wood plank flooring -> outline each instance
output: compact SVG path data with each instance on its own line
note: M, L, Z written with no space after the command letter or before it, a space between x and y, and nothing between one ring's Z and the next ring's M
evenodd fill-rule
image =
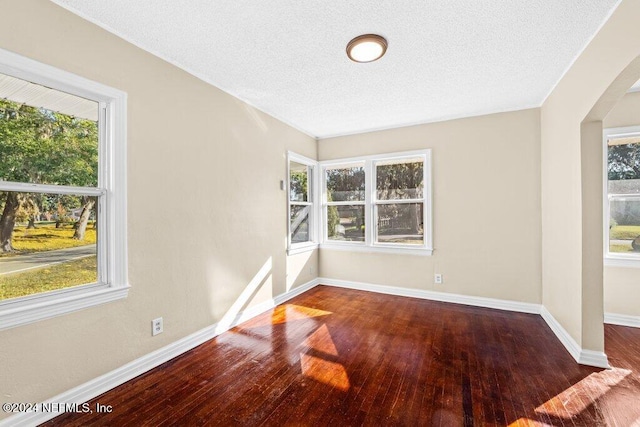
M50 421L47 425L82 426L86 425L139 426L197 425L246 426L340 426L359 425L382 426L492 426L497 425L640 426L640 329L606 325L606 349L614 369L602 370L577 365L539 315L522 314L323 286L319 286L89 402L113 406L112 414L65 414Z

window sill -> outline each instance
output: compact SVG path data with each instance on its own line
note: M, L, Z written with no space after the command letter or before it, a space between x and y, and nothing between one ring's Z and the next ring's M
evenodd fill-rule
M604 262L604 266L609 267L619 267L636 268L640 268L640 258L633 259L625 258L621 258L605 257Z
M294 255L298 254L312 251L318 249L319 245L316 243L309 243L307 244L303 244L297 245L288 249L287 250L287 255Z
M103 286L97 289L93 287L77 289L45 296L38 296L14 303L0 304L0 330L7 329L54 317L113 301L127 298L130 286L108 287Z
M408 255L427 256L432 256L434 250L430 248L415 248L403 246L401 247L379 246L366 246L362 244L329 244L325 243L320 245L320 249L324 249L342 251L372 253L387 253Z

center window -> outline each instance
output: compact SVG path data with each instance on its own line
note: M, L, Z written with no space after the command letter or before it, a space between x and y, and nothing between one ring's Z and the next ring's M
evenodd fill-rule
M376 251L401 251L419 254L430 255L432 251L431 225L430 172L430 149L416 152L370 156L354 159L335 160L322 162L323 192L323 247L338 249Z
M327 208L327 239L335 241L346 241L365 242L365 178L364 163L349 166L329 167L325 169Z

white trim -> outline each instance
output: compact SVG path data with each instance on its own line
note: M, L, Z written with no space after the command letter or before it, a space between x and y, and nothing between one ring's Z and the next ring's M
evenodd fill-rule
M581 350L581 349L577 342L573 338L562 326L548 310L546 307L542 306L541 315L549 327L571 355L578 362Z
M287 255L289 256L298 254L312 251L318 249L319 247L318 243L312 242L305 242L304 244L302 243L298 245L295 245L291 248L287 250Z
M1 186L3 191L11 191L29 193L48 193L72 195L91 196L102 196L106 194L106 190L100 188L88 187L82 187L59 185L35 184L31 183L9 182L2 182Z
M578 358L577 362L582 365L595 367L605 369L611 368L610 364L609 364L607 355L604 352L582 349Z
M604 323L609 324L629 327L640 328L640 316L628 315L612 313L604 313Z
M143 356L114 370L45 401L44 403L79 403L86 402L186 352L247 320L256 316L312 288L318 284L317 279L306 283L272 299L250 308L240 313L231 321L224 324L220 322L204 328L168 345ZM59 413L28 412L16 414L0 421L0 427L6 427L31 426L43 423L59 415Z
M605 257L604 264L605 267L612 267L633 268L640 268L640 259L625 259L621 258Z
M562 326L548 310L546 307L542 306L540 314L552 331L574 359L580 364L602 368L609 368L608 358L605 353L589 350L582 349L573 338Z
M46 298L33 299L33 303L13 308L8 304L6 309L0 310L0 330L8 329L13 327L32 323L40 320L59 316L68 313L84 309L93 306L113 301L127 297L130 286L110 287L103 287L97 290L90 286L81 290L85 291L78 294L68 295L63 295L57 294L55 298Z
M384 294L417 298L449 303L461 304L465 305L532 314L540 314L541 306L540 304L522 302L490 298L449 293L408 288L351 281L341 280L321 277L317 279L319 284L351 289L380 293Z
M374 161L395 160L404 158L421 157L425 155L425 151L432 151L429 149L421 149L419 150L415 150L368 155L354 157L325 160L319 162L321 166L331 168L338 166L343 167L356 167L360 166L364 167L365 162L369 160Z
M394 246L377 244L370 246L366 246L364 242L333 241L329 240L319 245L320 249L340 251L374 253L382 253L425 256L430 256L433 254L433 250L429 248L424 248L420 245L415 245L417 248L412 248L407 245L399 246Z
M52 88L84 98L93 99L91 100L109 98L116 99L122 96L123 92L105 85L31 59L0 48L0 72L9 75L47 87Z
M100 107L99 132L99 165L98 188L92 188L3 182L0 187L17 191L93 195L98 196L97 208L100 219L98 223L98 234L103 237L98 241L98 261L99 283L82 286L67 290L49 292L3 301L0 305L0 330L29 323L126 297L129 289L127 269L127 206L126 185L127 93L5 50L0 49L0 72L54 89L98 102Z

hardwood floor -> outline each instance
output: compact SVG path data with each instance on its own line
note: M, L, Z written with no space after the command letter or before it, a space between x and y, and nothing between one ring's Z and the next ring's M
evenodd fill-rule
M614 369L602 370L577 365L539 316L516 313L329 287L319 286L95 399L90 404L112 405L112 414L65 414L46 424L71 426L98 425L128 426L201 425L283 425L302 426L333 425L481 426L487 425L627 426L640 425L640 329L606 325L607 352Z

